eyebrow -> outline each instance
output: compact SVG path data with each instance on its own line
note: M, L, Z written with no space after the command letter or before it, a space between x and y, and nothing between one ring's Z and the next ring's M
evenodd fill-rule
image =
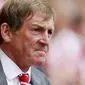
M44 24L37 23L33 23L32 25L41 27L42 28L46 27L46 25ZM52 26L52 30L56 29L54 28L56 27Z
M46 26L45 24L34 23L31 25L42 27L42 28Z

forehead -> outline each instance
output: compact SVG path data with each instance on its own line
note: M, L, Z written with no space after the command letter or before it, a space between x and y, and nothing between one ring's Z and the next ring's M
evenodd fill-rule
M44 18L42 13L38 10L36 10L33 15L31 19L29 21L29 15L26 19L26 20L28 24L31 24L34 25L32 24L37 25L44 27L49 27L53 29L54 29L54 24L53 15L50 19L46 19Z

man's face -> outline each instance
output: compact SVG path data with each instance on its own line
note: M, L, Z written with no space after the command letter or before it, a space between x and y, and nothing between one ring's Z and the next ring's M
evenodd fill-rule
M17 32L13 34L14 37L12 38L13 42L12 43L16 49L15 51L17 50L18 55L21 56L18 58L20 59L16 58L19 60L19 59L21 60L23 61L17 61L19 62L23 62L24 60L24 63L31 65L36 65L43 64L45 62L45 58L49 50L49 42L51 38L52 34L54 30L54 27L53 18L52 18L48 20L44 20L40 12L38 10L37 13L36 11L34 15L30 20L29 17L26 17L24 21L22 26L21 26L20 30L16 31ZM13 41L15 40L16 42Z

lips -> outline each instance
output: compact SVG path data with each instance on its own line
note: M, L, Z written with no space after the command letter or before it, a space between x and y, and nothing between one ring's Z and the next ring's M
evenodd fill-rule
M47 50L38 49L35 51L39 51L42 52L47 53Z
M47 52L46 50L42 50L38 49L39 50L36 50L40 56L46 56Z
M47 52L43 50L37 50L38 52L45 53L46 55Z
M41 55L46 56L48 52L48 50L49 50L47 46L43 46L45 47L40 47L35 50Z

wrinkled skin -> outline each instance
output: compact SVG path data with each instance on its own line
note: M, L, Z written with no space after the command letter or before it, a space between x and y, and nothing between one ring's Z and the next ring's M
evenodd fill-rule
M29 66L33 65L37 65L44 64L46 56L49 50L49 44L52 34L54 30L54 24L52 16L49 20L45 20L41 14L40 11L35 11L35 14L33 15L31 19L29 19L29 16L25 18L25 19L22 25L19 30L15 31L17 32L10 31L10 28L6 22L5 24L3 23L1 27L2 27L2 37L3 37L4 41L2 45L1 46L2 50L18 65L23 71L26 71L29 67ZM8 31L5 31L6 29ZM3 35L5 35L7 36L3 36ZM8 37L7 39L5 38ZM5 30L3 30L4 28Z

